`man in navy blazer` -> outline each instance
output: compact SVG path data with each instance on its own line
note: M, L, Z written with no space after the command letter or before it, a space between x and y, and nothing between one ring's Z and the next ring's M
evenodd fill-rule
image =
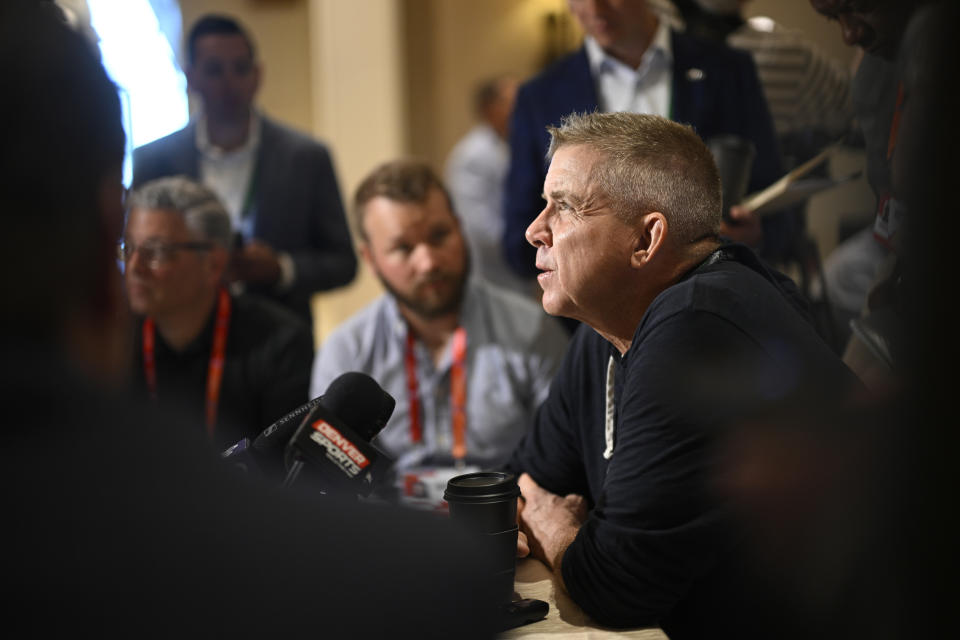
M772 122L750 54L703 41L669 30L643 0L569 0L570 8L588 35L603 53L642 74L659 29L667 31L660 36L669 42L666 66L664 116L691 125L704 140L720 134L732 134L751 140L756 148L748 192L766 187L781 176L781 165ZM534 248L525 240L524 231L543 207L542 190L548 166L545 156L550 137L545 127L559 124L562 117L570 113L612 109L603 104L586 45L557 62L520 87L512 116L510 134L511 159L505 192L505 249L509 263L518 274L528 277L536 275ZM777 255L790 242L797 220L783 215L761 221L735 206L731 219L722 230L725 235L755 246L762 241L765 256Z
M258 113L251 105L259 85L260 72L251 38L233 19L222 16L204 16L192 27L188 41L188 84L201 99L203 112L183 129L134 151L134 187L158 177L181 174L200 180L215 192L228 208L239 235L231 266L231 279L244 283L245 290L270 296L309 320L311 294L350 283L356 272L356 258L330 154L323 145Z

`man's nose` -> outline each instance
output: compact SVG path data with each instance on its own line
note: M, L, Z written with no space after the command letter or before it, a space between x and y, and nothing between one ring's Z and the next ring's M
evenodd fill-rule
M134 247L131 253L128 254L125 262L124 269L129 272L145 273L145 272L149 271L149 260L145 260L143 252L140 247Z
M847 15L842 15L837 18L840 25L843 41L849 46L854 46L859 44L863 41L865 34L865 24L858 19Z
M548 206L545 206L534 220L527 228L525 232L525 237L528 243L535 247L546 246L550 246L550 234L547 222Z
M440 261L438 249L432 246L428 243L421 243L415 247L413 255L413 263L414 267L418 273L428 273L437 269Z

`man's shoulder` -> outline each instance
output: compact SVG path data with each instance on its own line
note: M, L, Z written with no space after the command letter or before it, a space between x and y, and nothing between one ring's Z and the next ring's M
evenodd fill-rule
M448 186L456 199L463 180L474 180L480 177L498 178L504 170L509 157L509 146L499 138L489 125L478 124L459 140L451 150L446 160L445 169Z
M456 142L448 157L448 163L476 158L486 159L496 154L499 144L499 137L487 123L479 123L474 126Z
M280 145L288 148L318 150L327 153L327 145L323 142L300 130L262 114L260 118L261 124L261 139L264 143Z
M396 319L395 314L391 309L394 304L388 294L384 293L379 296L334 328L324 341L323 347L335 346L340 347L349 344L370 345L373 335L389 330Z
M133 152L136 159L145 159L174 152L195 149L195 125L192 121L184 127L167 135L138 147Z
M749 299L739 301L748 303L752 306L759 305L768 300L781 299L781 294L769 278L748 265L736 260L722 260L708 267L699 267L683 279L662 291L650 306L651 315L669 316L685 310L718 312L739 311L738 300L745 295Z
M788 278L772 270L742 245L728 245L723 258L708 265L701 265L685 278L660 293L650 306L637 331L634 341L641 342L644 336L658 330L667 330L680 335L691 322L700 326L706 316L726 326L735 328L739 333L771 348L774 343L812 346L822 342L812 325L802 297Z

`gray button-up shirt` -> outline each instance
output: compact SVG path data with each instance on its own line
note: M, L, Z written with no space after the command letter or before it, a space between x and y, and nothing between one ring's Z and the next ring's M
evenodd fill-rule
M461 324L467 331L467 441L466 464L490 469L504 462L531 423L536 409L546 397L551 381L560 364L568 338L566 330L532 301L476 278L469 279L461 314ZM315 356L311 385L311 397L322 395L331 381L346 371L360 371L371 376L396 399L396 407L389 422L374 442L396 459L397 471L420 466L452 466L452 456L450 378L452 354L449 344L437 367L427 349L417 340L414 350L423 436L419 443L412 442L409 415L410 404L405 367L407 327L392 296L384 295L332 332Z

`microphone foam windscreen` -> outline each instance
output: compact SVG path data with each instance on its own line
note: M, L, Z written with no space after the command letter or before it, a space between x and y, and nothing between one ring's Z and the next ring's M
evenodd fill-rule
M394 398L388 393L370 376L359 372L346 372L331 382L321 399L323 406L331 413L339 418L359 435L368 441L374 437L386 424L393 412L396 402Z

